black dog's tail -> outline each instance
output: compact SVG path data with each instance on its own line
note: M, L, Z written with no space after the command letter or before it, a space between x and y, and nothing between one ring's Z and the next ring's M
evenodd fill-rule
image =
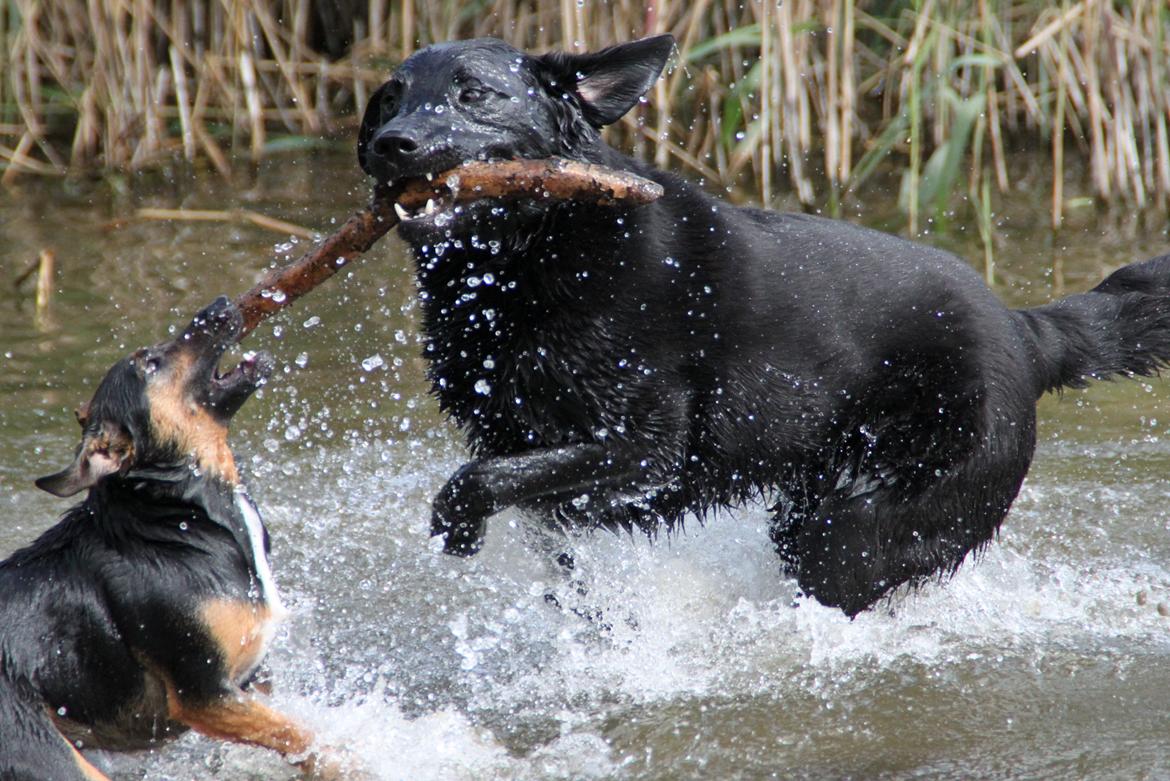
M1089 292L1070 296L1051 304L1017 312L1032 334L1036 349L1037 395L1063 387L1083 387L1091 380L1115 376L1152 375L1170 363L1170 254L1120 268Z

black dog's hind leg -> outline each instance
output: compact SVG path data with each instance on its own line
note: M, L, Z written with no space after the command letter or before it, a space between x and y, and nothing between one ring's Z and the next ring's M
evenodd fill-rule
M489 516L509 506L541 498L604 489L620 490L634 487L646 471L645 460L626 454L620 454L599 444L582 444L535 450L512 456L493 457L465 464L448 481L433 502L431 535L444 537L444 551L466 557L477 553L482 545L484 523Z
M802 519L791 535L799 587L825 605L841 609L852 618L901 584L918 582L935 575L953 573L968 553L991 540L1015 497L1030 463L1031 444L1021 443L1010 423L1001 422L979 447L936 479L916 488L894 485L859 490L850 485L823 498L813 515Z

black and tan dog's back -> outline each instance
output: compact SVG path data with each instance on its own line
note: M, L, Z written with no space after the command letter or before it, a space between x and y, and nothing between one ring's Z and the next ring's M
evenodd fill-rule
M176 340L138 351L114 365L78 417L85 431L74 462L62 472L37 481L38 486L62 497L88 490L87 497L31 545L0 564L0 781L49 781L103 777L74 746L128 749L155 745L190 728L210 736L264 746L301 759L302 767L314 765L311 733L244 692L283 611L266 559L267 537L261 519L242 486L226 439L229 419L271 372L271 359L264 355L248 359L222 377L215 372L218 360L239 334L241 316L224 297L198 314Z

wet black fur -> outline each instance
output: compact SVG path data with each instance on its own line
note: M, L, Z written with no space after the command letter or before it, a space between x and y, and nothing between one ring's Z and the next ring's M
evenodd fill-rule
M774 502L772 541L805 592L854 616L900 584L953 572L969 553L992 540L1030 465L1035 442L1035 402L1043 392L1113 375L1152 374L1170 358L1170 255L1122 268L1090 292L1031 310L1007 310L966 263L949 253L842 222L731 206L677 176L643 165L601 143L597 130L632 107L658 76L670 50L670 37L657 37L586 55L530 56L492 39L429 47L408 59L372 99L362 125L358 160L381 183L438 171L465 160L560 155L639 173L665 186L665 198L643 208L613 208L538 200L508 204L486 201L459 209L448 222L406 221L399 229L416 257L430 374L439 403L462 427L475 458L454 475L434 501L433 533L445 536L446 551L467 555L479 550L486 518L506 506L521 505L557 522L647 529L759 498Z
M210 598L259 599L248 533L236 505L232 486L193 470L188 457L152 436L144 362L167 360L168 345L159 345L119 361L105 376L87 410L86 435L95 435L105 427L117 427L132 439L136 456L126 469L96 482L83 500L33 543L0 563L0 781L61 781L84 777L62 734L84 747L145 748L180 734L186 727L168 720L160 673L171 679L184 702L200 706L232 694L237 681L228 680L219 648L197 616L199 607ZM223 330L227 301L223 298L196 319L186 336L201 322ZM220 411L225 420L256 387L252 383L239 383ZM58 493L61 474L37 482ZM223 347L208 344L213 363Z

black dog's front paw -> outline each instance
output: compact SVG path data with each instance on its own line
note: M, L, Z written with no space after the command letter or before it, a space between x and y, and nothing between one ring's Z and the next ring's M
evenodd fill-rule
M442 513L436 508L432 514L431 529L431 537L440 536L444 537L444 553L465 557L469 557L478 553L482 546L484 535L484 521L457 520Z
M476 554L483 544L485 522L492 509L491 497L472 465L464 465L447 483L434 500L431 527L431 536L444 536L444 551L449 554L467 557Z

